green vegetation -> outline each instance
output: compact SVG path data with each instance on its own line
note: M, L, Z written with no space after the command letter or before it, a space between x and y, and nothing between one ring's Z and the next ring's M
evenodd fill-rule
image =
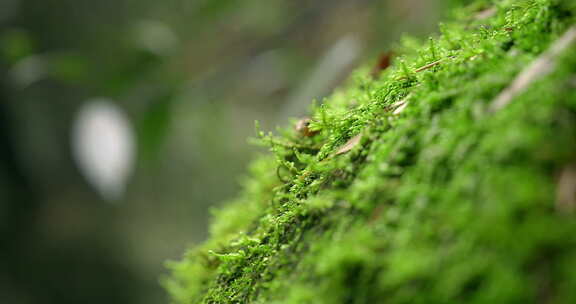
M479 1L455 11L450 20L439 27L441 34L423 42L407 38L393 51L397 55L392 65L374 79L368 66L356 72L347 86L312 110L310 129L320 131L315 136L303 136L291 128L281 131L279 137L260 132L260 140L274 152L255 161L240 197L215 212L209 241L189 251L182 261L169 263L174 275L163 282L177 303L576 303L576 221L568 206L559 206L556 196L559 173L576 160L576 53L573 45L554 58L553 70L522 88L503 108L491 112L490 103L574 24L576 8L572 1L539 0L535 1Z

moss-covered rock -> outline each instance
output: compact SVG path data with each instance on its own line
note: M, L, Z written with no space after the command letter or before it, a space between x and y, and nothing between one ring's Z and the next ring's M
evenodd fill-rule
M573 0L535 0L527 1L477 1L456 11L451 19L440 26L440 35L423 42L407 38L394 52L400 56L375 79L368 67L356 71L348 85L312 110L310 132L300 133L290 127L280 137L260 133L261 140L274 152L255 161L240 197L215 212L210 239L202 246L191 249L181 261L169 263L174 275L164 281L175 303L576 303L576 223L574 191L576 180L576 44L572 36L576 12Z

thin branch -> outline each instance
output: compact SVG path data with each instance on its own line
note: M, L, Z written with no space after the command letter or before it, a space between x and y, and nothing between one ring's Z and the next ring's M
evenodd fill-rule
M511 102L516 96L522 92L531 84L535 81L547 75L552 72L555 66L555 61L556 57L576 41L576 26L572 26L544 53L535 60L516 77L510 86L503 90L492 102L489 107L489 112L495 112L503 108Z
M415 70L414 72L417 73L431 68L442 63L442 62L446 60L447 59L442 59L438 60L429 64L427 64Z

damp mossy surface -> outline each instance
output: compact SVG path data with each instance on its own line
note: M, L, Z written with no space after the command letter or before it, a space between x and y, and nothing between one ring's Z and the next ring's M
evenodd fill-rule
M574 1L535 0L531 1L469 1L438 27L439 34L423 41L406 37L395 49L394 63L374 78L369 64L355 72L348 83L323 102L312 106L310 129L318 133L305 137L289 126L278 135L259 133L260 141L272 151L253 162L242 193L236 199L214 212L210 238L203 244L189 250L181 261L168 263L173 274L162 282L176 303L576 303L576 215L558 210L556 194L559 172L576 161L576 45L554 58L554 69L526 86L503 108L490 112L491 102L512 84L515 78L553 44L575 21L576 11Z

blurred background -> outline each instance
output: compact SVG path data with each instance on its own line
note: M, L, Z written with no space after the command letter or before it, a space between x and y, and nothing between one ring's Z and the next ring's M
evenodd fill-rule
M254 136L254 120L258 120L265 131L288 125L289 119L302 117L313 99L321 100L343 81L359 63L371 65L402 33L423 36L435 31L437 19L447 2L408 0L163 0L0 0L0 303L164 303L168 300L157 279L166 272L164 261L180 258L188 246L202 242L207 236L209 209L232 197L239 191L239 180L258 148L247 143L247 138Z

